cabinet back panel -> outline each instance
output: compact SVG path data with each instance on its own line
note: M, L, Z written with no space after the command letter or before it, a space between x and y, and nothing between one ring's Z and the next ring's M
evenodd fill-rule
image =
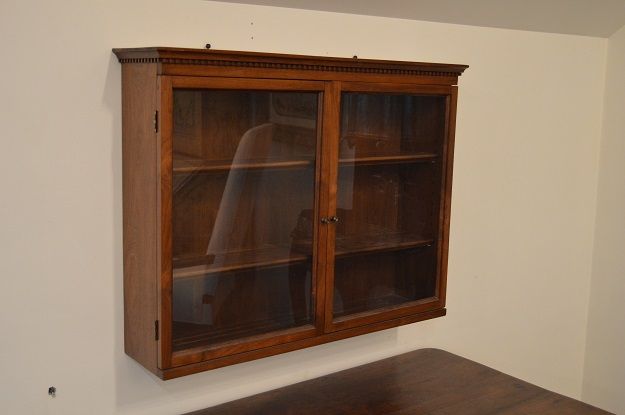
M439 154L442 150L443 136L445 129L447 100L445 96L410 95L359 93L342 93L341 110L341 139L340 143L341 157L402 154L418 152L427 152Z
M406 164L359 166L345 166L339 170L337 202L337 215L340 219L336 232L338 239L360 237L369 239L390 234L408 234L424 239L435 239L438 230L440 175L440 164L434 163L425 164Z
M436 250L434 246L365 255L356 255L343 258L337 258L333 300L334 306L333 313L335 317L402 305L407 303L435 296L436 282Z
M440 207L441 165L437 163L418 165L398 165L398 174L401 185L399 202L397 207L398 211L398 228L430 239L436 239L439 229Z
M288 170L262 170L258 171L238 170L220 174L191 174L179 177L175 185L173 203L173 244L174 262L179 259L216 255L270 246L289 246L293 243L292 234L297 227L299 218L312 210L314 194L314 173L312 168Z
M173 147L174 157L183 160L223 160L228 161L286 159L294 157L312 159L315 153L318 93L220 90L198 90L174 89Z

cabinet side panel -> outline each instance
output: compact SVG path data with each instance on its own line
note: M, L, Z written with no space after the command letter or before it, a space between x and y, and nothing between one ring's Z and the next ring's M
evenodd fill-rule
M157 317L157 215L157 141L153 122L155 106L156 64L125 64L122 68L122 103L123 117L122 121L123 179L123 233L124 255L124 340L125 352L152 372L157 373L157 346L155 324Z
M451 87L451 93L449 98L446 134L446 143L444 147L444 158L445 162L442 192L441 220L442 226L440 241L440 260L439 283L438 295L444 307L446 304L446 295L447 279L450 225L452 190L453 167L455 140L457 96L458 87Z

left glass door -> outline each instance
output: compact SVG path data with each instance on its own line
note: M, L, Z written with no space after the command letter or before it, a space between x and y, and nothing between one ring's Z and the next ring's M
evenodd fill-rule
M282 334L292 336L300 327L302 336L313 335L315 323L315 220L317 156L320 131L319 113L323 94L308 87L296 92L272 88L271 82L243 89L235 80L231 87L200 88L189 86L172 88L171 143L171 255L172 267L171 300L171 349L173 353L200 348L214 348L235 343L252 343L278 337Z

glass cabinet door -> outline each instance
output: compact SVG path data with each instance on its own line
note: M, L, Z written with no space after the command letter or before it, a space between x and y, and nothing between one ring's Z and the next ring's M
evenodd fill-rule
M330 219L335 224L334 274L332 296L332 321L336 323L377 314L376 320L388 318L385 314L434 299L437 294L440 217L441 181L443 177L443 157L447 118L448 96L442 95L347 91L341 94L341 107L336 206L336 216Z
M271 333L314 325L313 269L315 178L321 92L315 91L291 92L268 90L178 88L174 86L172 94L172 258L173 262L171 348L173 352L199 347L214 347L234 341L252 340Z

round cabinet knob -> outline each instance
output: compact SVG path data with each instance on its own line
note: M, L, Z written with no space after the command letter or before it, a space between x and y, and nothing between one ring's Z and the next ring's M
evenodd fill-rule
M329 221L333 223L337 223L339 222L339 218L337 216L333 216L328 220L331 220Z

